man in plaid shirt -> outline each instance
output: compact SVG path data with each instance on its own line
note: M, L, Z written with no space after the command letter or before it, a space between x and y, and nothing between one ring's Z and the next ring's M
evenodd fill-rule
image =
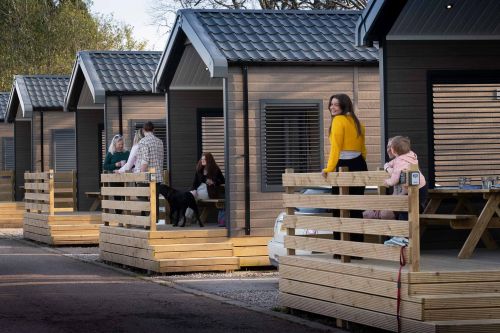
M139 145L137 161L141 172L147 172L151 168L155 169L156 180L157 184L156 189L156 215L158 220L159 212L159 195L160 185L163 181L163 167L164 149L163 142L153 134L154 126L152 122L146 122L143 127L145 137L139 141Z

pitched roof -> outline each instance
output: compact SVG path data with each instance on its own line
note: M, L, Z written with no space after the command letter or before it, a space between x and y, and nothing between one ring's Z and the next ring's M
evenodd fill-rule
M354 45L356 23L362 11L303 11L289 10L285 11L273 10L203 10L186 9L178 11L176 24L171 34L153 81L154 89L163 79L164 71L176 64L186 39L191 42L209 69L212 77L226 77L228 63L248 62L267 63L376 63L378 59L377 49L360 47Z
M23 117L31 117L32 111L63 109L63 104L69 81L69 76L49 75L16 75L14 79L13 85L8 104L6 114L6 119L12 120L16 114L18 105L20 105L23 112Z
M0 121L2 121L5 119L5 115L7 107L9 97L10 93L8 92L0 92Z
M387 40L500 40L500 0L483 0L479 1L461 0L371 0L357 24L356 37L357 45L369 45L373 42L387 37Z
M106 92L140 93L151 92L151 80L162 53L158 51L79 51L77 57L71 79L68 95L76 94L75 87L76 80L86 80L92 93L95 103L104 103L104 100ZM72 96L66 96L65 106L68 106L68 99ZM82 72L83 76L77 73Z

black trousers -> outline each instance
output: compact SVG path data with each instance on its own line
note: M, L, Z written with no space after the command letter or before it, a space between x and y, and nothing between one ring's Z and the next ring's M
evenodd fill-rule
M337 164L336 169L337 173L340 167L347 167L349 171L366 171L368 170L366 162L361 155L353 159L340 159ZM349 187L349 195L363 195L365 191L365 186L359 187ZM364 212L361 210L350 210L350 217L355 218L361 218L363 217L362 213ZM364 238L362 234L351 234L351 240L355 241L359 241L363 242ZM332 187L331 193L334 195L339 195L339 187ZM333 216L337 217L341 216L339 210L333 210ZM340 233L334 233L334 239L340 239Z

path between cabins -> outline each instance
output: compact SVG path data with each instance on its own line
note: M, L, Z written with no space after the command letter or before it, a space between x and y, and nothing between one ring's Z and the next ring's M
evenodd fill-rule
M210 292L192 282L179 283L163 279L139 277L116 268L110 269L103 264L95 263L95 248L83 253L71 248L54 249L21 240L18 233L0 231L0 332L28 332L197 332L308 332L341 331L299 319L294 322L289 321L286 315L270 315L269 310L250 306L218 296L211 296ZM216 286L212 293L216 294L222 287ZM258 281L254 288L263 288ZM272 278L267 283L275 283Z

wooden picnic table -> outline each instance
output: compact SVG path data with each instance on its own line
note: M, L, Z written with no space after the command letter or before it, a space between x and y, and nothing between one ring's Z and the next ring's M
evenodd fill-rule
M101 198L102 200L101 193L99 192L85 192L85 196L89 198L94 198L94 200L90 208L89 207L89 211L97 211L101 203Z
M447 187L445 188L436 188L428 191L429 201L422 215L436 215L438 209L444 199L456 199L457 202L452 214L458 214L462 209L476 217L468 237L461 249L458 256L461 259L465 259L470 258L480 238L482 239L488 249L494 249L498 247L492 236L487 229L491 222L496 222L500 216L500 188L482 189L464 189ZM479 214L476 213L470 200L479 197L485 199L485 204Z

